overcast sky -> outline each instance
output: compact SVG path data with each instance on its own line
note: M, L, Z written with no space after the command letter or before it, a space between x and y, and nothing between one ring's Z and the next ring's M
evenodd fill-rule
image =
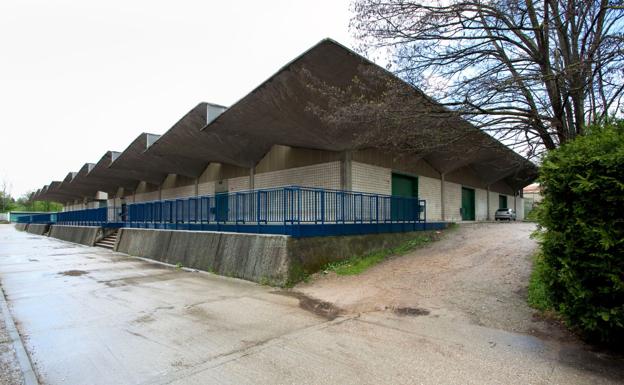
M16 197L56 180L62 180L69 171L77 171L85 162L95 162L108 150L122 151L141 131L162 134L189 110L201 101L230 105L245 95L289 61L325 37L330 37L349 47L354 45L348 27L350 17L349 0L282 1L246 1L228 2L180 0L174 1L144 0L53 0L1 0L0 8L0 180L5 179L12 183L12 195Z

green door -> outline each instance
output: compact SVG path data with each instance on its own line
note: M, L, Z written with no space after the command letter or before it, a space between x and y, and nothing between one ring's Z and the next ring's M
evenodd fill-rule
M462 187L462 220L475 220L475 190L473 189Z
M504 209L508 208L507 203L507 196L503 195L499 195L499 209Z
M418 178L399 174L392 174L392 196L395 197L418 197ZM392 220L406 220L411 218L414 208L414 202L392 197L391 207L391 216Z

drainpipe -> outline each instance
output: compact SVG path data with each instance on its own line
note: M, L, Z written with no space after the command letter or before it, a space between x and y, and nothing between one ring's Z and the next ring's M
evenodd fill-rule
M441 181L441 219L444 223L445 219L445 173L440 173Z

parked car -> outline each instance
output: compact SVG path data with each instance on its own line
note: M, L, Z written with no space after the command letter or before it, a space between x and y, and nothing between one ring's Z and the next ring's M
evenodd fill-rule
M495 219L496 221L501 220L506 220L511 221L511 220L515 221L516 219L516 214L514 210L513 209L505 208L501 208L503 209L498 209L495 214Z

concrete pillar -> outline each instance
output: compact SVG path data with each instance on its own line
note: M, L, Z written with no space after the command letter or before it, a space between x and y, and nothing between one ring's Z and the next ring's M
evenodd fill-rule
M445 222L445 173L440 173L441 181L441 220Z
M352 151L343 151L341 159L341 190L345 190L349 191L352 190Z
M487 215L486 217L488 221L491 220L490 213L490 187L489 183L486 187L486 194L487 200L486 198L487 206Z
M518 192L516 191L514 191L514 210L516 213L517 216L517 201L516 196L517 198Z
M198 197L199 195L199 177L195 178L195 196Z
M251 167L249 173L249 189L251 190L255 189L255 167Z

